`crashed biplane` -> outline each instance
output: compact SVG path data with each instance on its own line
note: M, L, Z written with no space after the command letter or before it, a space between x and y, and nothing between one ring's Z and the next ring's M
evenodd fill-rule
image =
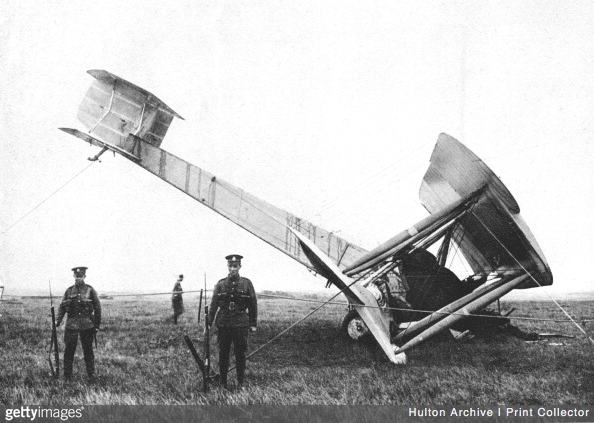
M511 290L551 285L553 280L547 261L530 230L520 215L519 205L500 180L476 155L455 139L445 134L439 135L420 189L420 200L430 215L370 251L258 198L208 172L160 148L170 123L179 115L150 92L104 70L92 70L88 73L95 78L78 111L78 118L86 128L86 132L65 128L60 129L102 149L91 160L97 160L103 152L110 150L121 155L167 182L325 278L346 296L350 308L342 326L352 339L362 339L371 333L391 362L399 364L406 363L405 351L445 329L462 328L469 314L479 313ZM456 246L472 270L472 275L462 280L446 266L448 254ZM430 249L438 249L434 255Z

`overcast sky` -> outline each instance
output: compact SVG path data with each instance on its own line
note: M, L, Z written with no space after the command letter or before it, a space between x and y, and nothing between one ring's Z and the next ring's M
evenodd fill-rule
M257 289L303 290L322 289L324 283L289 258L127 160L107 154L91 167L86 159L98 150L56 129L63 126L84 129L76 119L77 108L93 79L86 70L105 69L151 91L186 119L174 121L161 147L276 205L371 249L427 215L418 200L418 189L439 133L445 132L463 142L495 171L513 194L548 261L555 279L551 293L594 289L589 269L593 248L592 226L594 99L594 1L233 1L5 1L0 6L0 277L9 295L46 290L49 278L58 293L73 283L71 266L89 266L87 282L102 292L158 292L171 289L178 273L186 274L185 290L201 288L205 277L210 287L227 273L224 256L233 252L245 256L241 274L252 279Z

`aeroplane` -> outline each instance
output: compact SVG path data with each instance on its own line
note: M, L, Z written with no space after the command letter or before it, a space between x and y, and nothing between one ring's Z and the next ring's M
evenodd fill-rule
M372 250L368 250L254 196L211 173L164 150L160 146L174 117L184 119L150 92L104 70L89 70L89 74L95 78L83 99L77 115L87 131L67 128L60 129L102 149L91 160L96 160L107 150L113 151L160 178L287 255L327 280L327 286L335 285L348 300L349 310L341 326L351 338L357 340L373 337L393 364L406 364L406 351L442 331L463 328L470 315L484 311L486 307L514 289L523 289L551 285L554 279L541 248L520 214L520 208L511 193L485 163L460 142L445 133L439 135L419 191L420 201L430 215L394 236ZM472 270L472 275L462 280L446 266L449 252L455 247Z

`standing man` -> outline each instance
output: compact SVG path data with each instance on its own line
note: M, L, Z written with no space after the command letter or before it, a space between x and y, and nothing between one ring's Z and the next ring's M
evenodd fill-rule
M184 277L183 274L180 274L174 286L173 291L172 297L173 317L174 324L177 324L178 316L180 316L184 311L181 282L182 282Z
M257 323L257 300L254 288L250 280L239 276L242 256L234 254L226 257L229 273L227 277L218 281L213 292L208 319L210 325L214 321L218 331L219 357L219 365L221 385L227 390L227 377L231 344L233 344L236 361L236 365L238 388L242 388L245 380L246 354L248 343L248 331L256 332Z
M65 314L68 314L65 329L64 340L65 344L64 359L64 380L71 380L72 374L74 357L79 335L81 342L87 374L90 382L95 382L94 354L92 343L101 324L101 305L95 289L89 285L85 284L85 280L87 267L76 267L71 270L74 272L75 284L67 289L59 308L56 326L60 326Z

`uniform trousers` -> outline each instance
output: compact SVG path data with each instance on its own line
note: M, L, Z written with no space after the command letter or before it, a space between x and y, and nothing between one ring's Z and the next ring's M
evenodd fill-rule
M177 297L172 300L173 314L173 320L176 325L177 323L178 317L185 312L184 311L183 299L181 296Z
M74 357L77 346L78 338L80 336L81 343L83 351L86 370L89 377L94 377L94 361L93 342L95 331L94 327L93 328L81 331L66 329L64 336L65 347L64 356L64 377L69 379L72 375Z
M227 385L227 375L229 367L230 349L232 343L234 347L235 360L238 384L243 384L246 364L246 353L248 345L248 327L217 327L218 333L217 337L219 346L219 368L222 385Z

